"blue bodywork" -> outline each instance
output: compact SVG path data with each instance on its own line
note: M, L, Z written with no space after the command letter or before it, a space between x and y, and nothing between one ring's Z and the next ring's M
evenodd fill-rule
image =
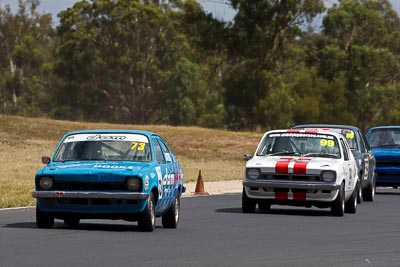
M366 132L366 136L371 146L372 151L376 159L376 166L375 171L377 174L376 186L384 186L397 187L400 183L400 126L380 126L371 128Z
M177 194L181 196L184 191L183 180L183 173L180 165L162 137L152 132L129 130L83 130L71 132L63 136L51 158L47 158L47 165L37 171L35 178L35 189L32 193L33 197L37 198L37 208L42 212L49 213L56 218L62 219L71 214L76 214L81 218L103 218L133 220L137 220L137 216L145 209L148 199L149 193L152 192L155 199L155 213L159 216L165 213L172 205ZM90 159L80 160L57 160L63 144L68 139L81 134L89 137L103 138L102 135L115 136L127 135L131 134L147 138L150 154L147 161L117 160L106 158L94 160ZM140 186L138 190L127 190L127 179L132 177L138 178ZM50 189L46 190L41 187L39 182L41 177L51 177L54 184Z

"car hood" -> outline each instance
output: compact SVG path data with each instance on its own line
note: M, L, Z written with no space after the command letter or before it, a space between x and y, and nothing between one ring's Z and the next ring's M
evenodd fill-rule
M121 176L137 176L142 169L149 165L149 163L143 163L109 162L78 162L74 161L76 162L54 163L54 162L43 168L38 171L37 175L47 175L55 177L64 177L68 176L70 180L78 179L83 176L89 179L92 177L97 180L100 177L109 178Z
M374 155L377 160L400 160L400 147L373 147L371 148Z
M338 159L315 157L291 157L272 156L268 157L256 157L248 161L246 165L247 168L261 168L262 172L279 173L285 173L308 174L320 174L321 170L335 170L339 164L338 163Z

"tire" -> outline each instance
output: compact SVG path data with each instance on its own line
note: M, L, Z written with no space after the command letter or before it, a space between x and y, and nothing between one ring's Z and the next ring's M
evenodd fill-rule
M242 212L245 213L255 213L256 205L257 204L256 201L248 197L246 193L245 189L243 186L242 199Z
M361 204L363 200L363 193L362 186L362 182L360 179L359 184L360 185L357 192L357 204Z
M331 207L331 215L336 217L340 217L344 216L345 203L344 192L344 183L342 183L337 196L335 200L332 202Z
M357 183L356 187L353 192L351 196L345 204L345 212L348 213L355 214L356 212L358 201L358 197L360 189L360 185L361 184Z
M78 226L80 222L80 218L74 217L69 217L64 219L64 224L71 227L76 227Z
M374 201L375 197L376 189L376 173L374 173L372 177L372 179L365 190L364 189L363 196L363 200L366 201Z
M150 192L149 197L148 197L145 209L141 212L139 217L138 220L138 227L140 231L146 232L150 232L154 231L155 227L155 204L154 197L152 192Z
M179 222L180 216L180 198L179 193L176 193L173 203L169 209L166 213L162 215L162 224L164 228L177 228Z
M262 201L258 203L258 209L263 212L269 211L271 208L271 203L270 203L267 201Z
M42 212L37 206L36 208L36 224L38 228L49 229L53 228L54 222L54 217L45 212Z

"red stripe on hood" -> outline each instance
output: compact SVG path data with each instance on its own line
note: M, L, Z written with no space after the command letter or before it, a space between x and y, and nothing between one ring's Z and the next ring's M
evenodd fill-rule
M306 169L308 162L295 162L293 170L293 174L306 174Z
M284 160L286 161L277 161L275 167L275 173L287 174L288 172L288 166L290 162L291 161Z

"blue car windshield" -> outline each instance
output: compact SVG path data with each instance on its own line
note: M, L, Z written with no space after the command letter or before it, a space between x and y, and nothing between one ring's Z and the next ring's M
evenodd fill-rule
M53 160L57 162L72 161L83 161L87 160L96 161L152 161L150 146L147 137L143 135L133 134L75 134L77 135L68 136L59 147Z
M400 127L399 129L391 128L393 129L387 128L383 129L378 129L371 131L369 135L368 136L368 141L371 147L395 147L400 146Z

